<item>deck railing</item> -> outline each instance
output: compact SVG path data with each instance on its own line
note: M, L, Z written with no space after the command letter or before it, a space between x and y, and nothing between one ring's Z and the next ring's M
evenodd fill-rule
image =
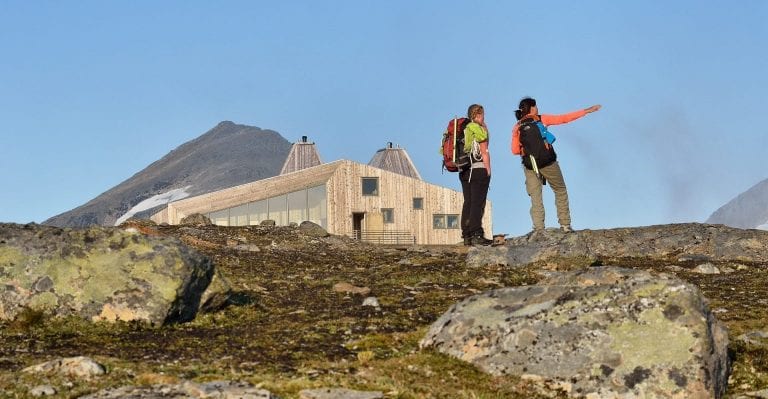
M396 231L374 230L353 230L353 238L363 241L379 244L416 244L416 237L409 231Z

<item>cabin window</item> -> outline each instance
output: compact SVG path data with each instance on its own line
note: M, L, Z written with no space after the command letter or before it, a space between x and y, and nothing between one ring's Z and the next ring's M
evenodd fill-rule
M294 223L299 224L308 219L307 214L307 190L302 190L287 194L288 208L288 223Z
M212 212L208 214L209 219L211 220L213 224L221 226L229 226L229 209L224 209L218 211Z
M279 196L268 198L269 219L275 221L275 224L279 226L284 226L288 224L287 195L281 195Z
M451 214L447 215L446 216L446 225L448 229L456 229L460 228L459 223L459 215Z
M362 195L367 196L379 196L379 178L375 177L362 177Z
M249 222L250 225L258 225L262 221L268 219L268 200L259 200L261 201L252 202L248 204Z
M384 224L385 223L394 223L394 209L392 208L382 208L381 210L383 217Z
M423 198L418 197L414 197L413 200L413 209L418 210L422 210L423 208Z
M460 219L459 215L455 214L433 214L433 229L460 229Z
M248 208L247 203L236 207L229 208L229 226L243 226L248 225Z
M327 212L326 189L325 185L322 185L307 189L308 212L309 220L320 225L325 228L327 228Z

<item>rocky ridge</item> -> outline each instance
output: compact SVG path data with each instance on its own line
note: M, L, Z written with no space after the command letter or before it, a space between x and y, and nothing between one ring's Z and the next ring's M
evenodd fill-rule
M683 281L670 286L693 286L705 296L711 314L728 328L730 337L745 337L728 341L732 364L726 395L733 397L756 393L768 386L768 343L764 329L768 306L768 266L758 256L733 259L704 253L692 237L712 227L691 225L673 251L660 251L655 255L626 256L631 252L615 242L617 257L608 252L587 258L574 251L570 257L541 244L553 256L531 256L532 262L516 264L484 261L468 264L467 259L480 259L499 248L466 249L460 246L430 247L379 247L337 236L307 235L300 227L223 227L207 225L159 226L148 223L127 226L148 236L173 237L207 256L232 286L232 295L223 309L199 315L189 322L156 328L131 323L93 324L66 318L51 319L24 312L14 321L0 322L0 396L32 397L32 392L55 392L52 396L70 398L93 395L104 390L134 389L140 391L154 385L166 390L188 381L197 385L212 381L245 381L280 398L300 398L303 390L346 388L403 398L462 397L550 398L589 392L581 381L564 383L537 373L497 375L428 347L418 349L428 330L445 312L473 296L518 289L541 290L540 299L566 286L574 297L541 312L581 313L599 318L601 314L631 322L633 313L621 314L622 309L630 310L642 320L656 319L642 315L668 312L682 326L695 312L678 315L669 308L672 289L646 286L652 295L615 296L617 314L600 311L598 287L552 283L559 272L585 275L602 269L596 265L614 265L651 276L651 281ZM107 372L85 381L57 375L38 376L20 371L40 362L75 356L89 356L105 366ZM628 380L636 383L630 388L622 377L617 378L630 393L655 379L662 364L644 365ZM763 245L765 237L715 229L721 246L737 246L750 240ZM629 236L645 234L646 240L663 241L688 227L676 225L654 227L655 237L642 227ZM538 238L514 237L502 258L506 263L513 244L530 253ZM626 363L607 358L602 364L615 369L610 376L620 376ZM633 287L616 285L617 293L638 293ZM572 307L581 297L595 309ZM648 283L648 277L630 277L639 287ZM571 240L601 232L575 232ZM551 231L554 246L562 237Z
M641 227L598 230L583 230L573 234L551 229L536 233L509 239L504 246L485 248L477 248L470 252L467 260L470 265L501 264L512 266L522 266L534 262L554 260L560 258L567 259L583 264L595 264L609 258L647 258L659 260L686 259L702 261L737 261L764 263L768 261L768 231L745 230L719 225L691 223Z

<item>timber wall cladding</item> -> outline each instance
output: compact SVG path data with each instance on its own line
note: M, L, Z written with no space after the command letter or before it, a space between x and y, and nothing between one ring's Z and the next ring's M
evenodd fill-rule
M433 214L449 214L460 215L463 202L462 194L454 190L370 166L346 160L342 160L307 169L174 202L168 205L166 209L153 215L152 221L178 224L181 218L194 213L206 213L299 190L324 184L326 188L328 231L333 234L351 235L353 231L352 214L356 212L365 213L362 229L409 231L415 236L418 244L454 244L461 240L461 229L433 229ZM362 177L375 177L379 179L379 196L362 196ZM390 208L394 210L394 223L383 223L375 227L369 224L381 216L381 208ZM487 237L492 233L491 216L491 205L488 201L483 222ZM413 210L413 197L423 198L423 210Z
M294 143L288 156L283 166L280 175L285 174L311 167L319 165L322 163L314 143L300 142L298 143Z
M412 178L366 165L345 161L343 167L338 168L328 181L327 187L329 210L329 225L335 234L351 234L353 230L352 221L352 213L362 212L366 214L363 224L363 229L410 231L416 238L418 243L441 244L454 244L462 239L460 229L433 229L432 220L434 214L451 214L460 215L463 202L462 194L454 190L430 184L421 180ZM362 177L375 177L379 179L379 196L362 196ZM390 208L394 210L394 223L370 223L381 217L381 208ZM491 231L490 214L491 208L488 202L484 219L484 226L489 235ZM413 197L423 198L423 210L413 210Z

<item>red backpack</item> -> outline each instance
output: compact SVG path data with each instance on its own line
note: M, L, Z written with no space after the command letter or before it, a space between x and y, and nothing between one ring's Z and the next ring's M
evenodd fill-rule
M464 151L464 130L468 123L470 122L468 118L462 117L463 118L455 117L449 121L446 131L443 134L441 152L443 156L443 169L452 172L459 172L466 169L470 164L469 154Z

